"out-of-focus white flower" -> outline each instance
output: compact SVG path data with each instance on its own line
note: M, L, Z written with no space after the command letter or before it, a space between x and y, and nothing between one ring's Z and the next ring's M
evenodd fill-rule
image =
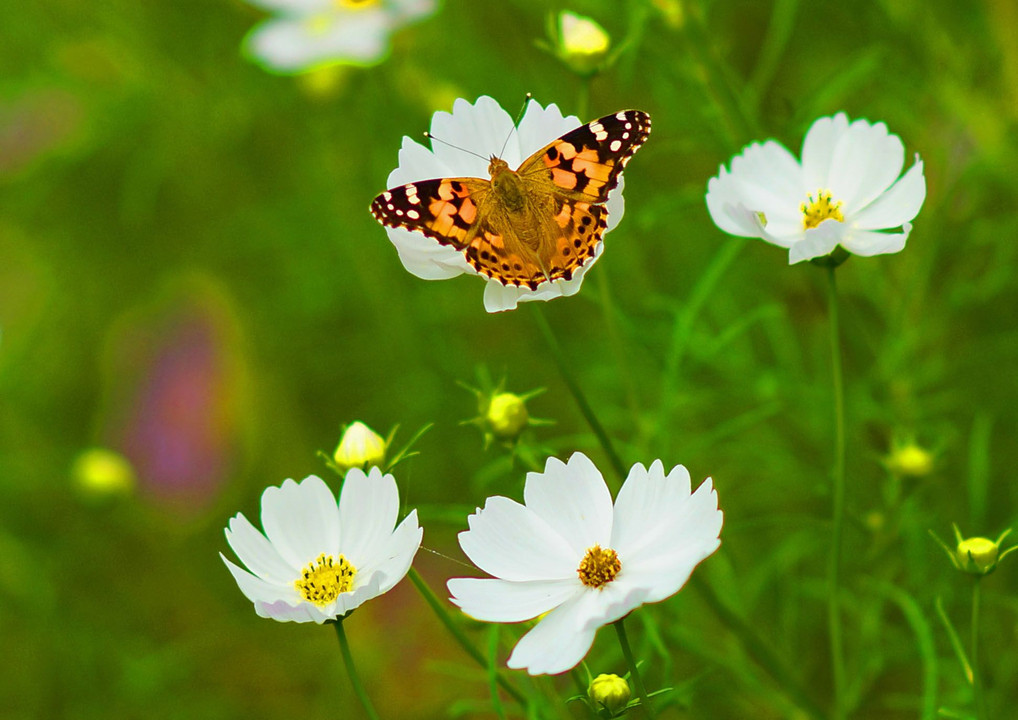
M390 37L397 29L433 12L436 0L248 0L274 13L274 17L258 25L245 39L245 50L269 71L287 74L300 73L332 64L370 65L382 61L388 52Z
M489 158L495 154L515 170L525 160L551 142L581 124L576 116L564 116L555 104L544 107L531 99L517 128L513 126L513 119L492 97L482 96L473 105L462 99L455 100L452 113L438 112L432 116L430 135L445 142L433 142L430 150L408 137L404 137L398 160L398 167L388 176L387 188L428 179L466 177L488 178ZM429 280L447 279L465 273L478 274L459 250L407 229L386 227L386 232L406 269L418 277ZM603 240L594 248L594 256L575 270L569 280L561 279L541 283L535 290L525 286L505 285L494 279L487 279L484 294L484 307L489 313L515 309L520 302L571 296L579 291L585 274L603 252ZM624 178L620 176L617 186L608 194L606 233L618 224L624 213Z
M726 233L744 237L758 237L770 243L789 249L789 264L830 255L839 246L851 254L866 256L897 252L903 248L926 194L923 164L916 154L916 163L900 178L904 162L904 147L898 136L889 133L885 123L870 124L866 119L850 122L844 113L816 120L805 137L801 162L775 140L751 144L732 160L730 172L722 165L718 175L709 181L706 202L713 221Z
M338 503L322 479L311 475L298 484L289 478L279 487L267 487L261 498L262 535L241 513L232 518L226 531L227 542L249 571L242 569L220 554L244 595L253 602L257 615L281 621L322 623L341 618L366 601L384 593L396 585L407 573L423 537L414 510L397 526L399 507L398 490L393 476L373 467L368 474L355 467L347 473Z
M680 464L666 475L659 459L648 468L634 464L613 506L611 495L599 471L585 455L576 452L566 463L550 458L543 473L528 473L524 491L525 505L500 496L488 498L484 507L468 518L469 530L459 534L461 548L477 566L495 578L453 578L447 583L454 603L474 619L493 622L519 622L545 615L517 644L508 661L509 668L525 668L532 674L557 674L568 670L584 659L600 626L616 621L643 604L661 601L680 590L697 564L717 550L723 517L710 478L691 494L690 473Z

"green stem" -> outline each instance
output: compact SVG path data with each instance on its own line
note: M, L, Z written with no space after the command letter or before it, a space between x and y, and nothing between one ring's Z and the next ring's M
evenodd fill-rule
M978 650L979 642L980 612L980 599L981 577L977 576L974 580L972 598L971 643L971 666L973 677L973 684L977 716L981 720L987 720L988 716L982 679L982 674L980 670Z
M830 641L834 701L832 716L833 720L842 720L845 715L844 699L845 683L845 674L839 600L840 571L845 502L845 426L844 389L835 267L827 267L828 274L828 295L831 357L834 400L835 450L833 473L833 516L832 539L828 571L828 626Z
M372 720L379 720L379 716L374 709L370 700L358 676L343 625L343 621L340 617L334 624L341 651L348 674L355 694L361 703L368 717Z
M489 665L488 659L473 644L463 631L459 624L454 621L443 603L422 578L415 568L411 568L408 573L409 578L431 609L457 642L471 658L483 668L488 669ZM499 672L497 676L497 683L515 700L525 708L527 704L526 698Z
M949 618L944 610L941 598L938 596L935 601L935 609L948 635L951 645L960 664L966 681L971 684L974 682L974 675L972 666L967 658L961 641L958 634Z
M581 413L594 433L620 479L624 480L628 474L625 466L615 449L610 439L574 378L574 372L568 365L552 329L538 303L533 303L534 314L539 328L546 341L553 359L562 379L572 395Z
M645 687L640 676L637 664L630 647L624 625L624 618L621 618L613 623L618 637L622 652L629 668L630 674L641 702L641 706L644 710L645 714L650 718L656 717L652 707Z

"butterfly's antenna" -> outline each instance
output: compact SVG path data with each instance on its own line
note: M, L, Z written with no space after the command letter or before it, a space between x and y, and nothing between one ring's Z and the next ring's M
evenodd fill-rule
M500 157L503 155L509 140L521 121L527 107L533 96L532 93L527 92L523 104L514 121L513 128L507 136L498 155Z
M433 141L441 143L447 146L465 153L473 155L487 162L491 159L486 157L485 157L473 151L454 145L434 136L434 135L429 132L424 132L424 137Z

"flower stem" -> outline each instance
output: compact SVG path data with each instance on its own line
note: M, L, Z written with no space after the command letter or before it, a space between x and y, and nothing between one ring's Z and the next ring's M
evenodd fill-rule
M363 706L368 717L372 720L379 720L379 716L375 710L358 676L343 625L343 621L341 617L334 624L339 642L342 655L354 692Z
M978 650L979 640L980 612L980 600L981 576L974 577L972 597L971 642L971 666L973 678L973 686L976 708L976 715L979 720L984 720L988 718L981 672L979 668Z
M490 664L484 654L476 648L460 627L453 619L442 602L420 575L412 566L408 573L409 578L431 609L457 642L471 658L483 668L488 669ZM515 700L523 707L527 707L527 699L512 685L507 680L502 673L496 672L497 683Z
M833 720L842 720L845 716L844 700L845 674L839 600L839 589L842 542L844 524L845 486L845 425L844 394L837 290L834 265L827 268L828 274L828 296L831 358L834 401L835 442L833 473L833 515L832 538L828 570L828 626L830 642L834 702L832 716Z
M579 386L574 379L574 372L568 365L552 329L538 303L533 303L534 314L539 328L547 343L553 359L562 379L572 395L581 413L594 433L621 481L627 477L627 471L624 464L614 448L610 438L599 421Z
M626 661L642 707L647 717L652 718L656 717L652 707L645 687L639 672L637 664L631 650L626 632L624 626L624 618L621 618L613 623L618 637L622 652Z

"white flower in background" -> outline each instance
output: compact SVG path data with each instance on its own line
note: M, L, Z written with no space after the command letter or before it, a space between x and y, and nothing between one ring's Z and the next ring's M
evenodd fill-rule
M513 118L492 98L482 95L473 105L462 99L455 100L452 113L438 112L433 115L430 132L435 139L430 150L408 137L404 137L398 160L398 167L388 176L387 187L391 188L427 179L464 177L489 178L488 166L491 155L501 157L513 171L525 160L551 142L581 124L576 116L564 116L555 104L544 107L531 99L517 129L513 125ZM429 280L447 279L465 273L478 274L459 250L407 229L386 227L386 232L406 269L417 277ZM598 242L593 257L575 270L570 280L560 279L541 283L536 290L524 286L504 285L496 279L487 279L484 295L484 307L489 313L515 309L518 302L549 299L573 295L579 291L584 276L603 251L603 242ZM624 178L620 176L617 187L609 193L606 207L608 211L606 232L612 230L624 215Z
M447 582L454 603L474 619L493 622L521 622L548 613L518 642L508 661L509 668L526 669L533 675L564 673L582 660L591 646L598 628L621 618L642 604L661 601L679 591L697 564L717 550L722 521L716 493L709 478L692 494L689 473L681 464L666 474L659 459L648 468L634 464L613 506L611 495L599 471L585 455L576 452L566 464L550 457L543 473L528 473L524 491L525 505L500 496L488 498L484 507L468 518L469 529L458 536L463 551L480 569L496 577L490 579L456 578Z
M262 535L241 513L232 518L226 531L227 542L250 572L222 557L244 595L253 602L257 615L282 621L322 623L342 617L366 601L390 590L406 575L423 537L414 510L396 527L399 505L398 490L393 476L373 467L368 474L356 468L347 473L338 503L322 479L312 475L298 484L289 478L279 487L267 487L261 498Z
M381 61L388 51L390 35L397 29L433 12L436 0L248 0L276 15L254 29L245 40L245 50L258 62L271 71L282 73L298 73L335 63L370 65Z
M719 228L733 236L756 237L789 250L789 264L829 255L840 245L848 253L864 256L898 252L904 248L913 220L921 208L926 192L922 161L918 159L904 176L899 177L904 165L904 147L898 136L889 133L885 124L857 120L850 123L844 112L815 120L804 140L801 162L775 140L751 144L732 160L730 172L722 166L718 175L709 181L706 202L712 218Z

